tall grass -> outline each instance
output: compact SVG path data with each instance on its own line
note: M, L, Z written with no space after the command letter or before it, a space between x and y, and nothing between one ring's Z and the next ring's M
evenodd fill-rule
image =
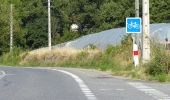
M85 59L86 57L87 61L89 59L91 59L101 51L97 50L80 50L69 48L59 48L55 49L52 49L52 51L50 51L47 49L42 49L33 51L28 53L29 54L25 57L26 58L22 60L21 64L31 64L29 63L33 64L34 62L35 66L37 64L45 65L49 65L54 66L62 64L64 62L68 62L68 61L70 62L80 60L78 61Z
M90 48L78 50L79 49L65 48L61 48L53 49L51 52L46 49L47 48L43 49L35 50L31 52L29 52L27 56L22 60L20 64L24 65L35 66L58 66L63 67L61 66L68 67L75 67L88 68L97 69L105 71L107 70L117 72L121 71L130 70L132 69L132 51L132 41L130 35L129 36L124 38L121 44L122 45L114 46L109 45L107 49L103 52L96 48L97 47L91 46Z
M6 53L0 56L0 65L4 65L13 66L19 65L20 62L26 53L22 53L24 52L19 48L14 48L13 52Z
M162 44L158 44L152 43L151 48L152 52L151 50L152 54L152 59L149 63L144 65L145 69L146 67L145 71L149 76L150 74L151 79L154 80L159 80L161 82L165 82L163 81L169 80L167 76L169 75L170 67L170 52L167 50L166 49Z
M170 69L170 52L166 50L165 49L162 45L154 44L152 44L152 60L148 63L144 65L140 66L140 68L139 69L135 69L133 62L132 40L130 35L129 35L123 39L120 45L115 46L109 45L105 51L102 51L96 48L95 46L91 45L88 48L84 49L63 48L59 48L53 49L50 51L46 48L36 50L29 52L24 52L20 49L16 48L13 53L11 53L3 54L0 58L0 63L1 65L20 66L43 66L58 67L56 66L65 67L78 67L85 68L96 69L104 71L109 71L113 73L115 75L122 75L138 79L144 79L157 80L161 82L168 81L170 81L170 77L169 73Z

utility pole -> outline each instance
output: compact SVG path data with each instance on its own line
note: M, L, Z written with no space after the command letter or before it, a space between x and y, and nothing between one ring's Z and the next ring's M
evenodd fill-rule
M143 60L143 64L148 63L149 62L151 58L150 43L150 21L149 6L149 0L143 0L143 37L142 35L143 38L142 43L143 47L142 45L143 49L143 55L142 53Z
M52 48L51 45L51 2L52 1L48 0L48 44L50 52Z
M13 4L11 4L10 7L10 53L12 53L13 49Z

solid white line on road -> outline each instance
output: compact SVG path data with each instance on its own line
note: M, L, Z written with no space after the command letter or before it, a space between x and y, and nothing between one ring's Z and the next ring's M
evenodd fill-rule
M0 73L0 79L1 79L6 76L6 73L4 71L0 71L1 75Z
M166 94L165 94L162 92L152 88L148 86L146 86L143 84L139 82L129 82L128 84L132 86L145 93L146 94L150 95L151 96L157 100L170 100L170 97Z
M61 72L70 76L78 83L81 90L88 99L89 100L97 100L97 99L90 89L88 87L84 82L84 81L77 76L69 72L62 70L53 69L53 70Z

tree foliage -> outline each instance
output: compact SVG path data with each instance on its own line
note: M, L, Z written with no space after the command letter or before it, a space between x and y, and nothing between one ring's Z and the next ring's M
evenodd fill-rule
M101 31L108 29L120 27L125 27L125 17L134 17L135 13L134 6L135 8L135 0L51 0L52 7L51 13L52 11L52 41L53 45L59 43L71 40L80 36ZM5 52L9 52L9 23L10 3L14 4L14 45L21 48L26 49L34 49L42 47L47 46L48 40L48 32L47 27L48 29L47 18L48 18L47 13L47 0L0 0L0 55ZM170 0L150 0L151 23L159 23L164 22L170 23ZM72 32L69 27L73 24L78 24L79 28L78 32ZM142 15L142 10L140 10L140 15Z

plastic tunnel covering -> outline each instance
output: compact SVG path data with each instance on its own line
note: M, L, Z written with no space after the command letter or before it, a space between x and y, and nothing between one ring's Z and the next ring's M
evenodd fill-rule
M123 39L123 37L127 35L125 28L118 28L116 29L112 29L104 31L94 34L92 34L85 36L82 37L69 42L68 42L54 46L54 47L58 47L73 48L80 49L85 48L90 45L93 45L97 47L98 48L102 49L106 49L108 45L116 45L120 44L122 39ZM170 24L151 24L150 29L151 39L154 40L161 42L161 43L165 41L165 38L168 38L170 41Z

